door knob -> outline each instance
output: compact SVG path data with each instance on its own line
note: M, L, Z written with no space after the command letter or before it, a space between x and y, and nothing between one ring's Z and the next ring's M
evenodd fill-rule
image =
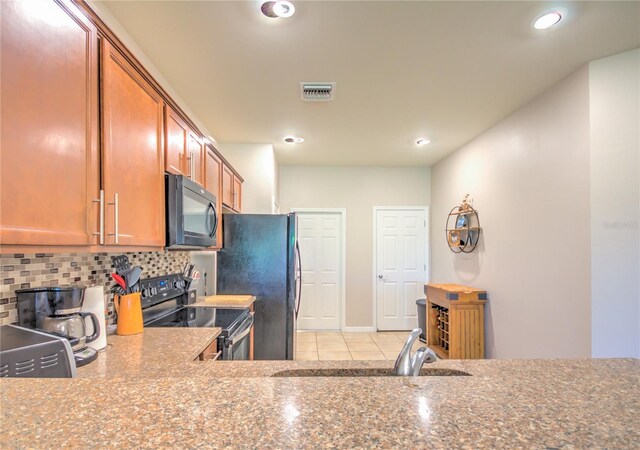
M378 277L379 279L383 279L383 275L381 274L379 274Z

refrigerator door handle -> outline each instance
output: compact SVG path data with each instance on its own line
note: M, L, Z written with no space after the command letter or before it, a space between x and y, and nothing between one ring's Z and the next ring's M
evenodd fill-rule
M298 289L296 295L296 299L295 316L297 320L299 311L301 299L302 285L302 272L300 250L298 242L297 240L295 246L297 259L296 276L295 274Z

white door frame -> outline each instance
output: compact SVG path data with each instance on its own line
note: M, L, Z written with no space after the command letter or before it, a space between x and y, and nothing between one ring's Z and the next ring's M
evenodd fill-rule
M377 278L377 211L401 210L406 211L424 211L426 223L425 232L425 260L427 264L427 283L430 279L431 268L430 251L430 210L428 206L397 206L393 207L389 206L373 206L373 268L372 272L373 300L373 325L374 331L378 331L377 324L377 285L378 287Z
M340 326L342 331L344 331L346 327L346 246L346 208L291 208L290 211L297 213L314 213L321 214L326 213L339 214L340 218L341 234L341 238L340 279L341 285L339 302L340 302L339 310L340 312Z

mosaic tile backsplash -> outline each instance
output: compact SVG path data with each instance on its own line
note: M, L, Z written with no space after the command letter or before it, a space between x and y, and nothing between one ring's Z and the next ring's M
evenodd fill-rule
M15 291L24 288L60 285L79 285L88 287L103 284L105 291L105 303L107 324L114 323L113 295L110 291L114 284L109 275L114 272L111 256L121 253L73 253L63 254L38 253L34 254L8 254L0 255L0 264L2 276L0 288L0 325L17 322L17 301ZM180 251L164 251L162 252L144 252L122 253L127 255L132 266L138 265L144 269L142 278L181 272L185 264L189 259L189 253Z

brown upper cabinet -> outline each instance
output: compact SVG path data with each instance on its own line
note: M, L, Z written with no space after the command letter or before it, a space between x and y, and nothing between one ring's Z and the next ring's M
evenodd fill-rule
M192 180L204 187L204 171L203 167L204 163L204 143L202 138L193 131L190 131L188 138L188 158L190 165L190 169L189 173Z
M233 206L232 208L234 211L241 212L242 185L242 180L234 173L233 182Z
M222 204L228 208L233 208L233 182L234 174L232 170L225 164L223 164L222 175Z
M237 212L241 212L241 202L242 184L243 180L225 163L223 164L222 181L222 202L224 206L233 211Z
M172 108L166 104L165 109L165 170L170 173L183 175L203 186L204 186L204 166L203 168L205 153L203 140L196 132L191 129L183 118Z
M138 71L126 60L122 54L107 41L103 39L102 56L102 99L103 155L102 174L105 197L105 240L108 245L143 246L163 246L165 242L164 196L163 125L163 101L159 94L143 79Z
M218 225L216 233L216 245L213 249L218 249L222 247L222 190L222 161L215 150L211 145L207 144L205 147L206 151L204 169L204 186L206 190L212 193L216 196L216 212L218 221Z
M97 29L69 1L0 1L2 38L1 93L0 202L2 209L0 221L0 240L3 245L92 245L98 242L99 193L98 106L98 48Z
M179 175L189 175L189 170L187 167L187 158L188 150L187 145L189 133L189 128L183 118L172 109L169 105L165 105L165 169L167 172Z
M5 251L28 252L44 247L57 251L77 250L104 251L107 246L159 248L165 246L164 171L187 176L216 195L220 220L223 203L235 212L240 210L241 179L212 145L207 144L194 124L83 0L27 0L21 1L0 1L1 48L0 139L0 240ZM219 226L218 246L222 236Z

